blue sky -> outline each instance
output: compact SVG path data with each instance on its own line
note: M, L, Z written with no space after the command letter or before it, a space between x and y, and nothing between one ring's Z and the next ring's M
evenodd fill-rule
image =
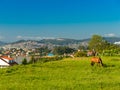
M94 34L98 34L104 36L115 36L120 37L120 1L118 0L1 0L0 3L0 40L5 41L15 41L21 39L36 39L36 40L44 38L68 38L79 39L88 38L92 36Z

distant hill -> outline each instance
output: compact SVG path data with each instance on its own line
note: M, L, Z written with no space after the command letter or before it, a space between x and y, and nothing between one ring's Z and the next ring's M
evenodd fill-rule
M0 46L1 46L8 44L2 41L0 41Z
M120 41L120 37L103 37L105 40L111 43L117 42Z
M20 40L16 41L8 44L17 44L22 43L27 41L25 40Z
M9 43L0 42L0 45L5 45L7 47L12 47L27 48L36 48L42 46L46 46L50 47L57 46L64 46L64 45L77 48L80 44L84 45L88 45L88 43L90 40L90 38L86 39L79 40L73 39L61 38L57 38L55 39L43 39L38 41L36 40L20 40L15 42ZM102 38L111 43L119 42L120 41L120 37L104 37Z

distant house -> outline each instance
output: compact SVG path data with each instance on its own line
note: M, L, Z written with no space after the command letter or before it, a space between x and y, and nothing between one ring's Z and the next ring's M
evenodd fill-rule
M0 68L2 68L10 66L17 65L17 64L14 60L14 59L8 56L1 56L0 59Z
M87 54L87 56L93 56L93 52L92 51L88 51Z
M94 50L90 51L88 51L87 54L87 56L96 56L97 54L98 53Z

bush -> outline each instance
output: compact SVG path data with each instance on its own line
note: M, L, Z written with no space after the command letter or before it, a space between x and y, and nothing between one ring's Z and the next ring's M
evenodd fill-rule
M25 65L27 64L27 59L25 58L22 60L22 64Z
M102 54L104 56L118 56L120 52L118 51L120 50L112 49L110 50L104 50Z
M87 56L86 52L82 51L79 51L75 53L75 57L82 57Z

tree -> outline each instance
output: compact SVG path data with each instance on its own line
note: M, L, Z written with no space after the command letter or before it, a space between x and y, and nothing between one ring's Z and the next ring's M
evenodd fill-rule
M30 59L29 64L35 63L36 61L35 57L34 56L33 54Z
M58 46L60 47L55 47L53 51L54 54L58 55L69 54L74 52L75 50L66 46Z
M27 64L27 59L25 58L22 60L22 64L25 65Z
M47 56L45 55L51 51L47 48L49 47L40 47L42 48L38 48L37 51L38 52L40 53L40 56Z
M74 56L77 57L83 57L87 56L86 52L84 51L80 51L76 52Z
M109 43L103 39L100 35L93 35L89 43L89 47L91 50L95 50L95 51L100 53L109 46Z

